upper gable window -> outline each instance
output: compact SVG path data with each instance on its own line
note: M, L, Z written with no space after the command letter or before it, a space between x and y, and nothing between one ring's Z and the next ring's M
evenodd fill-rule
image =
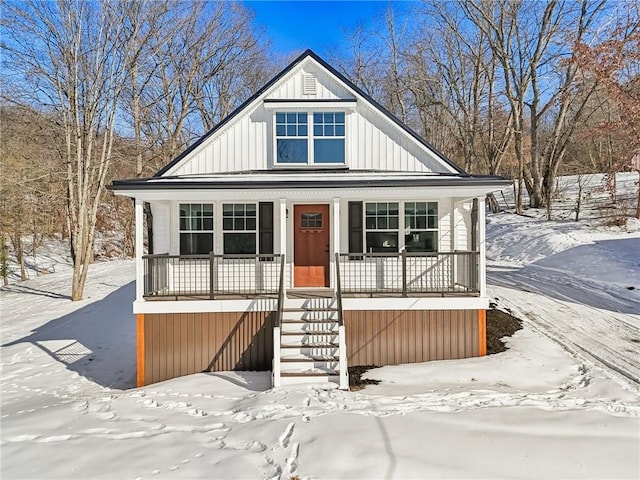
M308 119L307 113L276 113L276 133L277 163L290 164L308 163Z
M345 112L314 112L310 114L306 112L276 112L275 117L276 151L276 164L345 164Z

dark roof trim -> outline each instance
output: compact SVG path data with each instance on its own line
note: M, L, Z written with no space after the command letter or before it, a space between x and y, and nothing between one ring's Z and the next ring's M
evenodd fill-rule
M198 181L170 180L150 181L146 179L137 179L114 181L107 189L115 191L140 190L200 190L204 189L215 190L244 189L251 190L270 189L308 189L323 188L321 189L396 187L402 188L413 187L463 187L486 186L494 187L510 186L512 182L501 177L493 176L480 176L476 177L468 176L457 176L453 177L439 177L400 179L357 179L341 181L327 179L319 180L296 180L292 181L274 180L259 181L246 179L241 179L225 182L206 180Z
M155 174L154 177L159 177L172 168L200 145L208 138L238 115L242 111L251 103L292 70L298 64L304 59L309 56L320 64L359 95L364 98L393 122L424 146L431 150L458 173L464 175L468 174L432 145L401 121L394 115L358 87L333 67L311 50L307 49L289 65L274 77L224 119L192 144L184 151L173 160ZM340 101L349 101L340 99Z

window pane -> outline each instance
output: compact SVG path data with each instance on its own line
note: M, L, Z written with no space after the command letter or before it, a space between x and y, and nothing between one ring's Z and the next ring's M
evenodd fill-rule
M416 213L420 215L426 215L427 211L426 204L426 202L417 202L416 204L415 202L416 209Z
M201 254L207 254L213 251L213 233L180 233L180 255Z
M246 219L246 229L249 230L255 230L256 228L256 221L255 217L250 217Z
M345 148L344 139L316 139L314 142L314 163L345 163Z
M376 229L376 217L371 217L367 216L366 219L366 228L369 229Z
M298 136L306 136L308 135L307 126L305 125L299 125L298 128Z
M388 252L398 252L398 236L397 232L367 232L367 253Z
M244 230L244 219L242 218L235 218L234 221L234 230Z
M285 121L285 114L283 113L278 112L277 114L276 112L276 122L279 123L284 123Z
M277 163L307 163L308 153L307 140L287 139L279 139L277 142Z
M420 217L415 217L416 221L415 227L412 226L411 228L423 229L427 228L426 223L426 217L424 216L418 216Z
M188 204L180 204L179 208L180 210L180 216L185 216L189 215L189 213L190 209Z
M336 112L335 115L335 122L344 124L345 120L345 113L343 112Z
M245 214L248 216L256 216L256 205L254 204L246 204L245 207Z
M191 230L201 230L202 228L202 220L199 218L191 218Z
M387 223L387 217L379 217L377 223L377 229L386 229L388 228Z
M213 219L211 218L204 218L203 221L203 230L209 230L209 231L213 230Z
M233 228L233 219L231 218L224 218L223 221L223 229L226 230L232 230Z
M286 135L289 136L297 136L297 129L296 125L287 125L287 131Z
M203 204L203 214L206 216L212 216L213 214L213 204Z
M298 113L298 123L305 124L306 126L307 122L307 113Z
M437 232L429 231L431 232L412 232L405 236L405 245L408 252L437 252Z
M322 123L323 116L322 113L314 113L313 116L313 120L314 124L317 124Z
M392 215L398 215L398 203L394 202L395 203L389 203L389 214Z
M232 216L233 214L233 204L223 204L223 216Z
M287 123L291 124L295 124L297 119L297 114L295 113L287 113L286 115L286 119Z
M336 125L335 128L335 135L338 136L345 136L345 129L344 125Z
M323 129L322 125L319 125L315 124L314 127L314 136L323 136Z
M324 113L324 122L327 123L333 123L334 119L334 114L332 113Z
M428 207L428 214L431 215L436 215L438 214L437 207L437 203L433 202L429 202Z
M276 135L279 136L285 136L286 134L286 129L285 125L277 125L276 128Z
M324 135L327 136L334 136L334 126L332 125L325 125L324 130Z
M224 254L256 254L256 235L253 233L224 233Z
M396 216L390 216L388 221L389 227L387 228L396 229L399 227L398 217Z
M185 218L180 218L180 227L179 225L180 230L187 230L187 219Z

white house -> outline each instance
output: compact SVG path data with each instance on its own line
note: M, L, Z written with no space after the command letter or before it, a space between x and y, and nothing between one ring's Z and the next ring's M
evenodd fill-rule
M489 305L485 287L485 194L509 183L500 177L472 176L463 171L311 51L306 51L247 101L152 178L113 181L112 192L135 198L137 278L136 303L138 342L138 385L142 385L205 370L272 370L274 386L299 381L337 381L343 389L348 387L347 365L383 365L484 355L486 350L485 312ZM143 251L143 204L149 203L153 219L149 254Z

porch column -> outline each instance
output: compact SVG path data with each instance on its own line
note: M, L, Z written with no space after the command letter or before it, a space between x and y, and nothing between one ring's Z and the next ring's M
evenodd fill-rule
M136 300L140 301L143 300L144 290L144 266L142 258L144 254L144 235L143 231L144 223L144 202L138 198L135 198L135 247L136 269Z
M333 234L334 254L340 252L340 198L334 198L333 201L333 226L332 224Z
M329 265L333 267L329 269L332 270L332 279L336 277L333 276L337 273L337 268L335 264L335 253L340 253L340 198L333 198L333 223L332 227L333 233L333 254L330 260ZM330 284L332 284L334 288L338 285L331 281Z
M486 240L485 197L478 197L478 213L477 217L478 221L478 241L479 259L478 284L481 297L487 297L486 284Z
M280 214L280 253L285 256L287 252L287 232L286 228L287 222L287 211L286 204L287 200L284 198L279 198Z

